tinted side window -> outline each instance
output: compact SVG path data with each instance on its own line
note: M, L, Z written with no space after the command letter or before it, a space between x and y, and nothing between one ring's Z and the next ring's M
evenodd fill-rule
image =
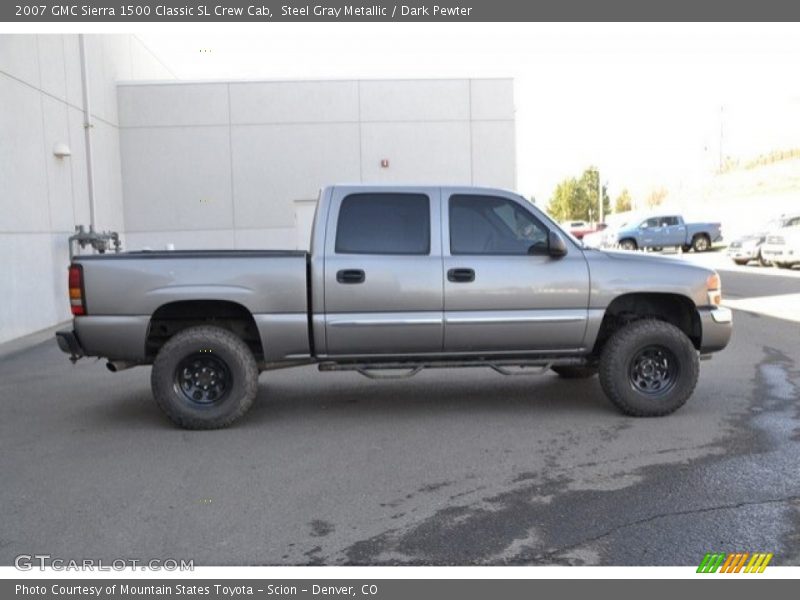
M429 198L423 194L387 193L366 193L348 195L341 203L338 219L335 248L335 253L352 254L404 254L421 255L428 254L430 250L430 217Z
M548 231L533 215L511 200L502 197L471 195L452 195L449 202L450 232L450 250L452 255L465 254L485 254L511 255L546 254L548 247Z
M662 220L662 226L673 226L678 225L678 221L677 217L671 216L667 216L669 217L663 217Z

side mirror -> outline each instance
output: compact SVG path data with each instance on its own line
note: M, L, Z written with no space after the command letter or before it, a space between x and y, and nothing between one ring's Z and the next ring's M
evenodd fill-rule
M565 256L567 253L567 246L565 240L558 232L551 230L548 235L548 255L554 258L559 258Z

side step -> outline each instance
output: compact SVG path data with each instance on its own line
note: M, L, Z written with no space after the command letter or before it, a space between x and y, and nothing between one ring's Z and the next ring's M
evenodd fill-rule
M443 368L451 368L488 367L505 376L532 375L540 375L546 373L552 366L581 366L589 364L589 359L582 357L548 357L533 359L503 359L493 360L489 359L422 361L374 362L361 363L355 362L344 362L340 363L331 361L321 362L318 366L319 371L325 372L342 371L354 371L371 379L403 379L412 377L424 369Z

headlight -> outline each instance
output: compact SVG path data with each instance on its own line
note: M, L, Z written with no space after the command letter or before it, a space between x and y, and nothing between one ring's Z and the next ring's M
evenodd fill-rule
M707 292L709 304L717 306L721 305L721 281L720 277L716 272L707 278Z

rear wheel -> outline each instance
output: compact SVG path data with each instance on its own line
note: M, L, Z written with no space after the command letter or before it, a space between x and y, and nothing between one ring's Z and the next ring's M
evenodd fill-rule
M709 250L711 246L710 239L704 234L695 235L692 241L692 247L695 252L703 252Z
M699 361L697 353L688 337L678 328L668 323L652 319L645 319L628 324L613 334L602 351L599 370L601 386L612 403L625 414L640 417L662 416L672 413L683 405L694 391L699 373Z
M597 374L599 368L592 366L555 366L550 368L561 377L567 379L580 379L589 378Z
M749 261L744 259L734 259L735 264L740 266L744 266L748 264Z
M777 268L782 269L792 269L793 265L788 263L773 263Z
M151 386L155 400L167 417L179 426L188 429L212 429L226 427L246 413L253 404L257 391L258 369L255 359L246 342L228 330L210 326L198 326L181 331L167 341L160 350L154 362L151 377Z

